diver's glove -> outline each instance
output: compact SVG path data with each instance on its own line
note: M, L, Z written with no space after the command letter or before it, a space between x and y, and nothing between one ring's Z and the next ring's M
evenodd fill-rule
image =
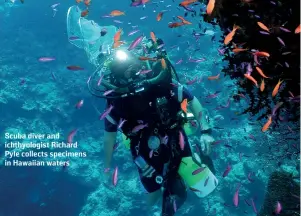
M204 133L203 133L200 138L201 150L204 155L209 155L211 152L211 148L212 144L216 141L215 140L210 134Z

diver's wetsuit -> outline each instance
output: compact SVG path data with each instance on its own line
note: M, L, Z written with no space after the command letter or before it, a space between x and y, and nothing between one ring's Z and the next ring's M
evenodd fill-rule
M186 189L181 178L178 176L178 169L183 157L188 157L192 156L187 137L183 129L183 118L179 118L179 114L181 110L181 103L186 98L188 103L194 99L193 95L184 87L171 85L171 71L157 84L148 84L145 91L126 97L118 97L114 98L114 93L109 94L113 97L107 99L107 108L112 105L113 108L105 120L105 130L108 132L117 132L118 123L121 119L126 121L120 130L130 139L130 148L134 161L138 158L142 157L148 166L146 170L138 169L140 175L140 179L146 193L152 193L164 187L162 210L162 216L171 216L175 213L172 202L176 202L178 207L182 205L186 199ZM149 148L148 140L152 136L159 138L168 137L168 142L165 144L161 143L158 148L153 149L153 156L150 157L151 148ZM152 66L152 72L146 75L147 79L158 76L162 68L161 63L157 63ZM179 139L180 131L184 135L184 150L180 150ZM147 124L147 126L133 135L133 129L140 124ZM158 177L162 180L163 176L163 182L158 181Z
M113 99L107 101L107 106L113 105L114 107L109 116L117 122L121 119L125 119L127 120L121 130L127 135L136 126L140 124L139 121L143 121L143 124L148 123L148 127L143 128L136 136L129 136L131 143L131 152L134 159L137 155L137 146L140 140L139 150L138 154L146 160L148 164L154 167L162 176L164 163L168 162L171 156L170 149L173 144L176 147L179 153L177 156L178 162L174 161L173 163L180 163L182 157L192 156L185 133L182 128L177 128L166 131L162 126L158 125L160 117L154 105L156 103L155 99L159 97L167 96L168 99L167 106L168 113L163 114L175 119L178 112L181 108L178 99L178 87L167 88L160 86L154 86L143 94L125 98ZM149 154L151 150L148 146L148 139L155 127L158 129L158 132L163 138L166 134L169 138L167 145L161 144L158 151L154 154L153 158L149 158ZM146 191L150 193L160 189L161 185L157 184L154 177L150 178L141 178L141 181ZM108 132L117 132L117 125L112 123L105 118L105 130ZM189 92L187 88L183 87L182 96L182 100L187 99L188 102L193 99L193 95ZM179 141L179 129L183 133L185 140L185 146L184 151L180 150ZM178 164L174 164L176 167Z

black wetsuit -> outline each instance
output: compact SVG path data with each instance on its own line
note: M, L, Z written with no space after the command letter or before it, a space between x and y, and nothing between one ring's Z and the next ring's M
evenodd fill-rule
M179 162L182 157L191 155L190 150L185 133L182 128L177 128L170 130L165 130L163 126L162 128L156 123L160 122L160 117L154 105L156 98L164 97L168 98L167 103L168 115L176 120L176 115L180 109L180 103L178 99L178 87L165 88L164 86L152 86L145 94L130 97L110 100L107 100L107 108L111 105L114 107L110 113L110 117L117 123L122 119L127 120L121 129L126 135L131 132L133 128L143 122L143 124L148 123L148 127L143 128L136 136L129 136L131 143L131 152L134 159L137 156L136 147L140 140L139 151L139 155L145 159L149 165L152 166L162 175L164 163L167 163L170 158L170 150L172 143L178 148L181 155L178 156ZM149 159L149 153L151 150L148 146L148 139L155 127L158 129L158 133L163 137L167 135L169 139L167 145L161 144L157 155ZM154 178L141 178L141 181L146 191L150 193L160 189L161 185L157 184ZM105 119L105 131L110 132L116 132L118 125L112 123L107 119ZM182 96L182 101L186 98L188 102L193 99L193 95L189 92L187 88L183 87ZM179 141L179 131L181 131L185 138L185 147L183 151L180 150Z

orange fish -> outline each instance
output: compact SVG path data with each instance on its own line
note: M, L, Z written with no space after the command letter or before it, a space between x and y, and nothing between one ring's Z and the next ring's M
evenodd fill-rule
M294 33L295 31L295 34L299 34L300 32L301 24L299 24L299 26L295 29Z
M84 4L87 6L90 6L91 0L84 0Z
M262 128L261 131L263 132L267 131L272 122L272 117L270 116L269 115L268 120Z
M209 15L211 15L213 10L214 10L215 4L215 0L209 0L206 10L206 13Z
M187 6L196 2L198 1L196 0L186 0L182 2L178 5L180 6L184 6L187 7Z
M76 0L76 3L79 3L83 0Z
M88 9L85 10L81 12L81 17L84 17L88 15L89 11Z
M113 44L113 48L116 48L126 43L122 41L115 41Z
M184 24L189 25L187 24L191 24L193 23L189 22L182 17L181 16L177 16L177 18L179 18Z
M115 33L114 38L114 42L116 42L120 40L121 32L122 34L122 29L121 28Z
M156 37L154 33L155 32L150 32L150 35L153 42L156 43L157 41Z
M161 65L163 69L166 69L167 67L166 62L164 58L161 58Z
M258 51L253 54L260 57L270 57L270 54L266 52Z
M125 15L125 13L118 10L115 10L111 11L111 13L109 15L114 17L117 16Z
M144 61L157 61L157 59L156 58L152 58L143 56L141 56L140 55L139 60Z
M156 18L158 22L159 21L162 19L163 13L164 12L160 12L157 16Z
M279 90L280 86L283 81L283 79L281 82L280 78L278 82L276 85L273 90L272 95L272 97L275 97L277 94Z
M229 44L229 43L233 38L234 34L235 36L236 30L240 28L239 26L234 25L233 28L233 30L225 37L224 42L225 45Z
M260 85L260 91L263 92L265 88L265 83L263 78Z
M179 22L174 22L176 23L172 23L168 24L168 27L171 28L176 28L180 26L185 25L182 21L181 23Z
M141 3L144 4L150 1L148 0L141 0Z
M257 22L258 26L262 29L268 32L270 32L270 31L267 26L266 26L262 23L261 22Z
M188 104L187 99L184 99L181 104L181 108L186 114L187 112L187 106Z
M247 48L234 48L232 51L235 53L244 52L242 51L246 51L249 49Z
M251 81L256 85L257 88L258 86L258 84L256 80L250 75L246 73L247 74L244 74L245 77Z
M259 67L256 67L257 72L264 78L270 78L268 77L267 77Z
M220 73L218 75L214 76L210 76L209 75L208 80L215 80L219 79Z

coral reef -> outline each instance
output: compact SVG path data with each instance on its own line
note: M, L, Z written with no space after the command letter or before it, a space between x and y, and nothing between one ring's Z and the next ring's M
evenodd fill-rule
M283 207L283 211L281 211L280 216L295 216L300 215L300 196L298 199L300 188L300 184L296 183L293 179L292 173L282 172L274 172L270 175L269 179L264 202L260 212L259 212L258 216L269 216L274 214L277 201L281 203Z

